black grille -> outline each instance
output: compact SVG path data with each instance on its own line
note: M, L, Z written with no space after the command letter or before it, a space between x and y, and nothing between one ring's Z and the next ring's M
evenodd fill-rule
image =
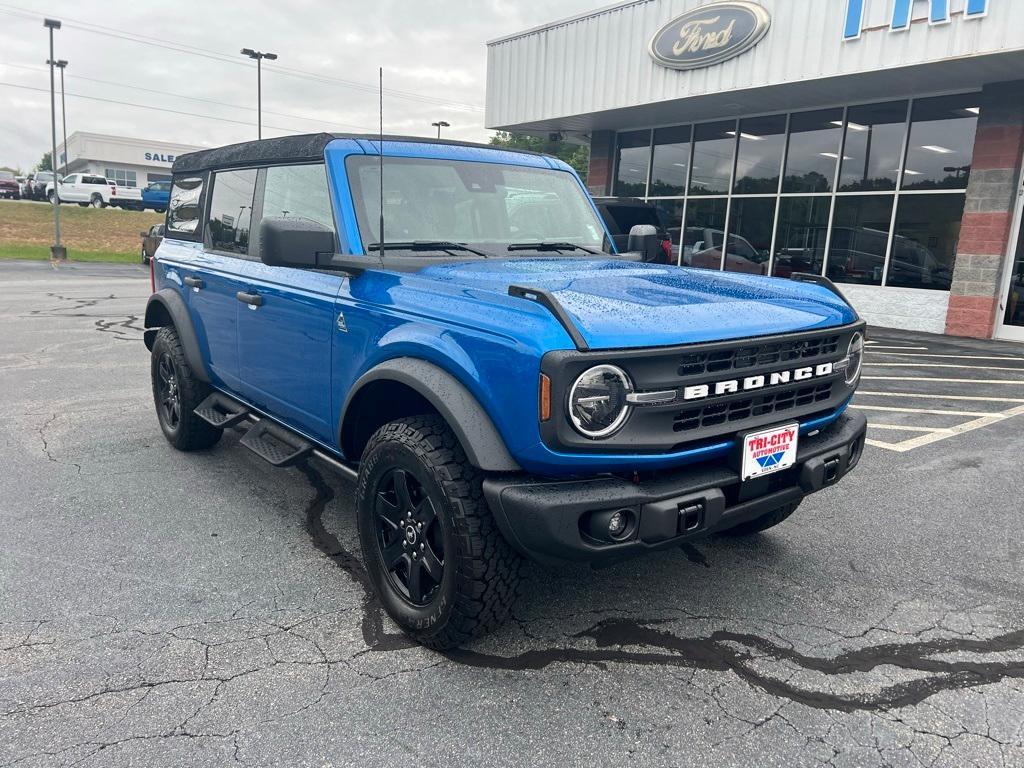
M730 349L693 353L686 355L679 360L678 376L688 376L748 369L833 355L839 349L840 335L832 335L823 337L744 346Z
M763 393L753 397L726 402L710 403L685 410L676 414L673 420L673 431L682 432L711 427L795 409L801 409L816 403L828 401L832 395L833 381L820 384L796 388L789 388Z

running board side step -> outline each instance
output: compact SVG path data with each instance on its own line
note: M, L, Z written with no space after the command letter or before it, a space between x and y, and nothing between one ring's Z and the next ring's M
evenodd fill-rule
M240 440L241 444L252 451L275 467L285 467L292 466L309 456L313 451L313 445L295 434L266 420L260 420L247 431Z
M250 415L249 410L243 405L219 392L213 392L193 410L196 415L211 426L222 429L232 427L244 420Z

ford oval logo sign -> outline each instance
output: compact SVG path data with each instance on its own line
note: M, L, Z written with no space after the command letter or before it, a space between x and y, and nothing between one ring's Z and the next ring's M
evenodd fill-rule
M649 51L654 60L665 67L686 70L707 67L737 56L755 46L766 35L771 23L771 17L766 9L752 2L736 1L715 3L695 9L674 19L660 29L650 41Z

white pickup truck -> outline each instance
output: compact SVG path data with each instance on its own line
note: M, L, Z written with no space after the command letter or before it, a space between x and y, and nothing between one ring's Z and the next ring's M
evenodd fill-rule
M131 187L119 187L113 182L102 176L84 173L75 173L67 176L60 182L55 194L53 182L46 185L46 196L52 203L56 194L61 202L74 202L84 207L89 206L100 208L110 206L141 210L143 207L141 191Z

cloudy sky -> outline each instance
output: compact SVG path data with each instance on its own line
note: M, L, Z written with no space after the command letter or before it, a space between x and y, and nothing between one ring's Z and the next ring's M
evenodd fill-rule
M432 121L445 120L453 126L444 133L451 138L485 140L490 134L484 127L486 40L606 4L605 0L447 0L313 0L265 1L177 0L173 3L133 0L0 0L0 165L31 169L49 146L48 42L43 17L60 18L64 27L55 33L56 59L66 59L67 129L210 146L255 138L256 66L238 53L242 46L277 53L280 60L263 68L264 136L321 131L375 131L377 123L377 67L385 67L385 131L430 136Z

